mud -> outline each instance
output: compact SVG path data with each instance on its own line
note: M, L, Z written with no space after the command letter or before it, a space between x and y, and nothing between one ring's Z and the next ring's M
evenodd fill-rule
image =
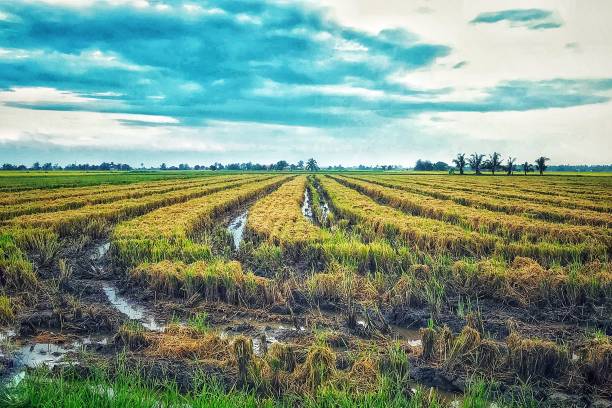
M81 350L87 350L99 358L109 361L121 350L110 341L120 324L131 320L140 322L146 330L161 332L170 321L184 323L196 313L207 313L207 325L224 336L246 335L253 339L254 352L261 357L274 342L292 343L308 347L322 331L328 333L327 343L338 353L337 364L340 370L351 366L351 354L363 347L382 347L398 339L408 351L412 379L416 384L435 388L447 401L458 400L467 383L467 372L448 372L420 358L421 340L420 328L427 327L432 314L426 305L383 309L379 318L365 309L358 312L354 327L350 327L343 305L331 303L317 307L303 294L296 290L291 301L257 309L196 299L182 300L159 298L148 289L132 287L119 278L108 259L109 241L99 240L91 243L72 259L73 277L67 286L54 293L49 293L39 302L21 312L16 326L0 335L0 373L7 379L18 381L25 371L40 364L56 367L79 359ZM489 338L502 341L509 335L509 320L519 333L531 337L579 343L591 328L589 320L577 323L563 311L535 310L503 304L490 300L481 300L474 309L480 316L481 331ZM196 369L189 362L158 360L136 355L129 357L129 361L140 364L152 376L170 376L176 379L181 389L188 390ZM448 326L453 333L458 333L467 323L466 317L457 311L457 299L450 297L436 320L436 324ZM243 236L248 210L244 207L227 216L226 222L236 248L244 244ZM235 379L227 369L212 365L203 367L225 384L232 384ZM63 342L46 341L43 334L49 338L66 338ZM610 316L601 316L602 321L609 321Z

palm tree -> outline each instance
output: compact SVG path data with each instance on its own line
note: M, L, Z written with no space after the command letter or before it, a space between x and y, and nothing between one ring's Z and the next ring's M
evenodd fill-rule
M313 158L311 158L307 160L307 161L305 169L312 172L320 170L316 160Z
M500 160L501 156L499 153L495 152L491 155L489 155L489 159L487 162L487 167L491 170L493 175L494 175L496 170L500 168L501 164Z
M533 165L532 165L527 161L522 164L522 168L525 175L527 175L528 172L532 172L534 170Z
M460 172L460 175L463 175L465 166L466 166L465 153L460 153L462 154L457 154L457 158L453 159L453 163L456 165Z
M546 161L549 161L551 159L542 156L535 160L536 166L535 166L537 170L538 170L540 175L543 175L543 173L546 169L547 168L546 163Z
M482 174L481 171L482 162L485 154L481 154L473 153L470 157L468 161L468 163L470 166L475 172L478 175Z
M514 169L514 164L516 160L516 158L509 157L507 161L507 165L506 169L507 171L507 175L512 175L512 173Z

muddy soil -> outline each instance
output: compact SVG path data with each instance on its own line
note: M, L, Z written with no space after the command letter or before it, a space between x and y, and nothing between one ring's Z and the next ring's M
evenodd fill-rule
M341 305L313 303L307 296L296 293L290 303L256 309L217 302L208 302L195 298L184 300L160 298L151 290L130 285L123 272L113 269L108 252L108 239L92 242L78 253L73 254L69 261L73 271L70 280L53 291L46 292L39 302L21 311L16 325L0 334L0 372L3 381L18 381L26 370L41 364L53 367L81 361L84 349L97 358L111 360L123 349L112 341L119 326L128 321L137 321L148 331L162 331L171 322L182 324L197 313L206 312L208 325L223 336L245 335L252 337L255 353L261 355L275 342L287 342L307 346L313 343L318 333L324 330L333 333L330 343L338 354L338 368L348 368L349 352L370 345L384 346L395 340L401 341L410 356L411 376L415 383L434 388L451 400L459 398L467 383L468 372L449 372L422 359L420 355L421 343L420 329L428 326L431 311L425 306L398 309L388 308L377 314L365 309L359 310L353 325ZM535 310L502 304L491 300L482 300L477 304L483 332L493 339L503 341L509 334L509 321L513 321L515 329L525 336L579 343L593 326L592 322L571 318L561 310ZM187 387L193 368L188 361L162 361L135 356L142 365L154 374L169 373L179 380L181 388ZM249 208L244 206L225 216L220 225L228 228L235 249L240 248ZM451 299L438 317L437 323L446 325L457 334L466 324L466 318L455 310L455 299ZM216 373L223 382L228 373L211 366L211 373ZM610 335L610 316L603 316L604 327ZM541 388L540 393L551 393L555 388ZM581 398L565 391L569 398ZM542 387L555 387L548 383ZM46 271L51 277L54 271Z

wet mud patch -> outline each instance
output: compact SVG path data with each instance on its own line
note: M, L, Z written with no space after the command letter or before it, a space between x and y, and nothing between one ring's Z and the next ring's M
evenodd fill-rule
M227 228L233 239L234 248L238 251L242 242L244 238L244 232L246 225L248 213L248 210L244 210L237 216L231 219L229 223Z
M308 189L305 189L304 193L304 197L301 209L301 211L304 217L309 221L314 223L314 218L313 211L311 205L311 198L309 192L308 194Z
M155 319L154 315L143 306L131 301L125 296L119 295L117 288L109 284L104 284L103 289L108 301L119 312L128 317L128 319L140 322L146 329L154 331L163 331L165 325Z

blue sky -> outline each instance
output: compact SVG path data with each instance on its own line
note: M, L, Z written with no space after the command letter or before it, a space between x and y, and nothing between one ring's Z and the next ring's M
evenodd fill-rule
M324 164L412 164L418 158L449 161L456 152L497 151L528 161L544 153L558 163L610 163L612 120L612 38L607 25L612 17L612 4L603 0L584 5L571 1L391 1L383 3L363 0L281 1L84 0L0 1L0 162L56 161L60 163L109 160L149 165L158 163L298 160L313 156Z

